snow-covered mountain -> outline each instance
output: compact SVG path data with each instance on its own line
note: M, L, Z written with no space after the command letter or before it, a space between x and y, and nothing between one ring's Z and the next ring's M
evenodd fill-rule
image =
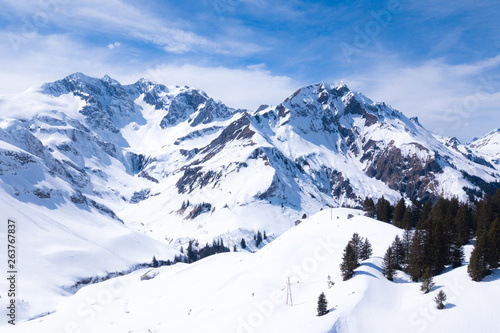
M489 162L493 166L500 170L500 128L499 128L488 133L480 138L475 139L470 143L467 146L474 155L482 157L485 161Z
M131 85L123 85L107 76L97 79L77 73L16 96L6 96L1 99L0 147L2 187L14 198L39 205L57 207L58 203L70 202L82 209L97 211L140 231L146 231L159 240L182 244L192 237L206 243L221 235L229 239L251 238L258 229L281 235L303 213L313 213L325 206L360 205L365 197L384 197L394 202L401 197L435 200L439 196L467 199L499 187L500 171L495 167L498 162L495 131L463 148L437 139L420 125L416 118L409 119L384 103L376 103L361 94L350 91L345 84L316 84L301 88L276 107L262 106L254 112L233 109L208 97L204 92L192 88L157 84L142 79Z
M62 295L72 291L71 286L83 279L131 270L155 256L169 260L194 238L202 245L221 237L227 246L239 248L241 239L246 239L250 250L255 250L254 234L265 230L271 240L284 233L305 213L309 215L325 207L360 206L365 197L386 198L395 203L401 197L435 200L439 196L456 196L463 200L494 190L500 186L500 171L498 165L498 130L466 146L449 139L438 139L422 127L415 118L409 119L386 104L373 102L361 94L350 91L345 84L317 84L301 88L276 107L262 106L253 112L233 109L193 88L161 85L142 79L132 85L123 85L107 76L99 80L77 72L61 80L31 89L22 94L0 97L0 189L2 218L20 221L20 238L33 245L21 249L25 269L32 271L25 283L34 286L37 275L46 274L51 282L44 290ZM22 318L26 319L52 308L57 301L47 306L44 293L27 290L20 292L25 301Z

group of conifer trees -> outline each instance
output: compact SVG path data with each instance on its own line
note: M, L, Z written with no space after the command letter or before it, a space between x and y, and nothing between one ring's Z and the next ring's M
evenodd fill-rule
M410 275L413 281L417 281L423 278L427 271L432 276L441 273L446 266L458 267L462 265L464 258L463 246L470 243L475 243L468 268L469 274L474 281L480 281L493 270L500 266L500 189L493 196L485 195L483 200L461 204L457 199L445 199L441 198L433 205L428 201L424 204L414 200L408 207L402 198L394 208L385 198L379 199L376 205L370 197L365 200L364 207L366 215L392 224L406 230L401 239L398 235L392 245L388 248L384 257L383 268L384 275L392 281L396 270L404 270Z
M361 261L368 259L372 254L372 249L371 244L367 238L363 239L356 233L354 233L351 239L346 246L344 250L342 261L340 267L342 276L344 281L349 279L354 276L354 270L359 266Z

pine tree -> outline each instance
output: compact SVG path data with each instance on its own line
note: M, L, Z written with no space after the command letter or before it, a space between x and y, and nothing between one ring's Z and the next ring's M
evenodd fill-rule
M360 261L363 261L368 259L372 254L373 253L371 244L367 238L365 238L365 240L362 245L359 257Z
M193 241L189 241L189 243L187 249L187 258L189 263L195 262L197 260L195 252L193 248Z
M421 203L420 201L412 200L412 204L407 207L403 216L403 220L401 224L402 227L406 229L410 229L415 227L418 223L420 216L422 208Z
M391 246L392 246L393 250L393 254L395 258L395 262L396 268L401 270L405 266L406 260L406 253L403 242L401 240L398 235L396 235L394 240Z
M354 252L355 258L356 267L360 265L359 264L363 243L362 240L358 234L356 233L354 233L349 243L352 247Z
M159 266L159 264L156 258L155 259L155 255L154 257L153 255L152 262L151 266L155 268Z
M499 218L496 218L491 225L488 232L487 237L487 263L491 269L495 269L499 267L500 259L500 225Z
M448 234L446 230L445 223L441 221L432 219L432 225L433 229L427 238L425 250L426 251L425 260L427 262L427 266L431 265L432 269L432 273L436 275L442 272L446 265L450 263L449 260L449 254L450 242Z
M403 219L406 211L406 207L405 202L403 198L401 198L399 202L397 204L394 209L393 216L393 224L398 227L400 228L404 227L403 224Z
M354 276L354 271L358 266L358 264L356 260L356 255L355 251L350 242L349 242L344 250L342 261L341 265L340 266L342 276L344 281L348 280Z
M440 291L436 297L435 296L434 300L436 304L436 308L440 310L445 308L444 302L445 302L447 298L445 293L441 290Z
M383 275L390 281L394 281L393 280L395 273L395 260L392 247L389 247L386 251L386 252L383 259L382 267L382 271Z
M413 235L412 231L408 229L406 229L403 234L402 240L402 244L404 251L404 259L406 265L406 261L407 262Z
M422 208L420 216L418 223L419 223L423 222L427 220L430 214L432 207L431 203L429 200L425 202Z
M423 275L424 271L424 235L424 231L417 229L414 233L410 247L408 256L406 269L407 273L411 276L412 281L416 282Z
M457 235L457 239L451 243L450 248L449 258L449 262L451 263L453 268L456 268L461 266L464 259L464 255L463 246L459 244L461 243L460 239Z
M372 218L375 218L376 212L376 210L374 202L372 198L367 197L364 202L364 206L365 216Z
M459 208L456 215L454 221L456 238L458 245L465 245L469 242L472 228L472 213L470 207L466 204L462 204Z
M256 239L256 246L259 247L259 246L262 242L262 235L260 231L258 231Z
M319 296L318 298L317 311L317 316L322 316L327 314L328 312L327 303L328 305L328 303L325 295L323 291Z
M485 237L484 234L477 237L476 244L471 254L470 261L467 269L469 274L473 281L478 281L476 282L482 281L485 276L489 274L486 255L485 254L486 250L484 244L485 240L484 239Z
M241 242L240 244L242 249L245 249L246 247L246 243L244 237L243 239L242 237Z
M421 279L421 285L420 290L424 292L424 294L426 294L430 292L434 286L435 284L433 281L433 279L430 268L427 268L424 274Z
M386 222L390 222L392 218L392 207L388 201L382 196L377 202L377 219L380 221Z

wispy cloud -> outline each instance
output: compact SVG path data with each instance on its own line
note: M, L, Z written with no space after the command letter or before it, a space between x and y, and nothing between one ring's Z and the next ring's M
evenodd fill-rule
M223 67L205 67L187 64L182 66L168 65L160 66L144 73L144 76L149 78L157 82L174 85L185 85L195 87L205 91L211 97L235 108L245 108L252 111L262 104L270 104L275 105L280 103L296 89L302 84L286 76L275 76L264 68L262 64L258 64L245 69L234 69Z
M93 31L102 35L114 35L156 45L166 51L178 54L188 52L204 52L214 54L224 54L238 50L233 46L233 41L215 41L195 33L184 27L188 25L173 18L170 20L137 6L132 5L120 0L112 0L104 2L94 0L84 1L76 1L69 6L65 0L53 0L56 5L45 7L29 6L27 0L13 1L7 1L8 10L24 20L31 20L41 17L52 26L63 28L68 32L74 31L78 34L78 29L82 29L88 32ZM22 33L23 26L16 25L11 28L16 33Z
M449 136L456 136L463 141L467 141L476 135L484 133L499 126L498 119L500 100L500 77L497 73L500 69L500 55L477 62L453 65L441 60L428 61L418 65L406 64L399 62L381 63L370 71L345 77L351 88L361 91L374 100L385 101L409 116L419 116L424 126L438 134ZM490 124L490 128L485 128L485 124Z

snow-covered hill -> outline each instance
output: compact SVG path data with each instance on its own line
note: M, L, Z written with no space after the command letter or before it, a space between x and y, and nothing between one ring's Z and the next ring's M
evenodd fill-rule
M55 313L19 325L14 332L63 332L67 329L80 332L243 332L443 332L497 332L500 321L494 314L497 307L496 295L500 294L500 282L498 272L479 283L471 281L464 266L446 272L434 278L436 285L429 294L421 294L420 284L411 282L401 271L393 283L389 281L381 274L381 262L385 251L395 236L403 232L390 225L363 216L361 211L349 209L327 209L305 220L256 253L229 253L213 256L190 265L180 264L159 269L159 274L151 280L141 282L140 278L147 270L139 271L84 288L74 295L61 301ZM369 239L373 246L373 256L362 263L351 280L342 281L339 269L343 249L354 232ZM321 292L325 292L328 302L329 313L321 317L316 316L317 299ZM445 310L436 310L433 299L440 290L444 290L448 297ZM293 306L287 304L287 284L290 277ZM336 284L328 288L328 275Z

